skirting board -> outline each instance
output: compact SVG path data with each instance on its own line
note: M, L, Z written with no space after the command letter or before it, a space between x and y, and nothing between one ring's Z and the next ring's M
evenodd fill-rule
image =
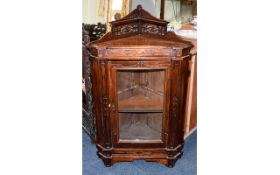
M196 130L197 130L197 127L196 127L191 130L191 131L184 135L184 139L185 139L189 136Z

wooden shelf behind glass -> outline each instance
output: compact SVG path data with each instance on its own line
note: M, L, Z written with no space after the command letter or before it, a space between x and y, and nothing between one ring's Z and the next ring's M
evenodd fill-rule
M159 98L150 98L140 94L141 95L136 95L126 99L122 100L119 101L118 106L119 112L163 112L163 104L160 100Z

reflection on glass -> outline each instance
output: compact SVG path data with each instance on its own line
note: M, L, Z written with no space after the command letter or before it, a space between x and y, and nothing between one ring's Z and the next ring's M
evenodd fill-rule
M162 123L164 86L165 82L165 70L117 70L117 82L118 104L119 120L120 140L133 140L137 141L146 140L160 140L161 138Z
M141 70L143 71L137 70L139 71L117 71L117 79L118 99L119 111L122 112L144 112L142 111L149 112L162 112L163 108L163 101L164 83L165 75L163 70Z
M120 113L119 116L119 120L120 120L119 124L120 132L120 140L161 140L162 120L162 114L160 113Z

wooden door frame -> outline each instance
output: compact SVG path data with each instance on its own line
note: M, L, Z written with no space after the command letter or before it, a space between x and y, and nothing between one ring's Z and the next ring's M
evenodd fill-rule
M171 74L170 63L166 62L162 64L158 64L158 61L144 61L133 61L125 62L126 66L122 64L117 61L108 61L109 87L110 91L109 98L109 103L114 105L114 109L111 109L110 113L112 133L112 144L117 148L125 148L129 147L138 148L152 148L152 147L156 148L160 147L165 148L167 145L167 135L165 134L169 129L169 109L170 104L168 103L170 99L168 91L170 90L170 81ZM161 142L153 142L151 141L134 143L132 142L120 142L119 135L119 118L117 110L118 110L118 99L116 86L117 80L116 74L118 70L164 70L166 78L164 87L165 95L164 111L162 117L162 135ZM143 66L139 67L137 64L137 62L141 62ZM150 65L152 63L157 63L156 66Z

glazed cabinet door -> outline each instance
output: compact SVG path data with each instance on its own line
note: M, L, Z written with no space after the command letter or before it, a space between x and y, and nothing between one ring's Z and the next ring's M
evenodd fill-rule
M165 147L167 143L168 113L169 109L170 79L170 61L108 61L109 73L109 98L113 146L117 148L142 147L140 148L151 147Z

